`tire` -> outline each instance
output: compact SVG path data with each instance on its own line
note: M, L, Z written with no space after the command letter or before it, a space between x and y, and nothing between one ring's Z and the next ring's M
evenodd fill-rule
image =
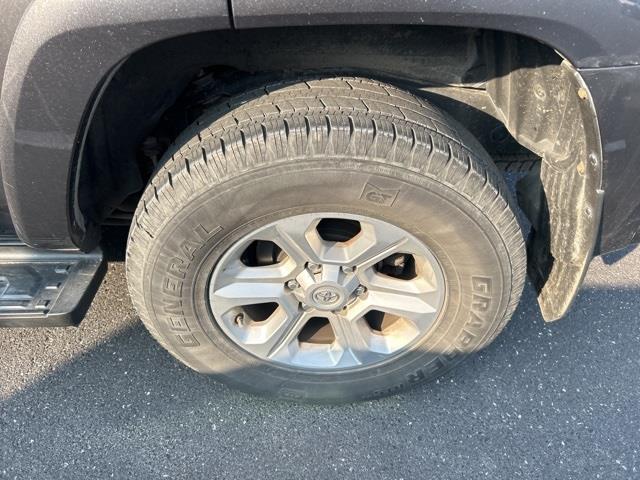
M181 135L150 182L137 208L128 241L127 274L132 301L149 331L172 355L196 371L212 375L242 390L273 397L316 402L344 402L390 395L418 382L438 377L469 355L485 347L499 334L513 313L522 292L526 265L524 242L507 186L489 157L475 139L447 115L419 97L386 84L362 78L318 78L270 84L237 97L213 109ZM369 219L402 229L431 252L443 274L441 304L423 336L386 361L345 369L301 368L257 357L232 340L213 311L217 304L207 301L212 279L222 257L242 239L266 225L317 212L335 212L336 217Z

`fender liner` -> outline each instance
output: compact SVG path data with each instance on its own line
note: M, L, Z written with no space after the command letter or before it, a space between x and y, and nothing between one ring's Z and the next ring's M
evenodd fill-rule
M567 312L577 293L592 258L599 234L604 193L602 189L603 175L603 158L600 134L594 102L587 86L578 72L566 60L559 64L546 62L530 44L520 42L508 34L500 42L503 46L500 57L495 59L495 75L486 86L501 120L517 140L542 158L542 163L518 183L518 200L533 225L528 245L528 270L538 294L538 300L544 319L549 322L559 319ZM514 68L523 58L527 59L528 68Z

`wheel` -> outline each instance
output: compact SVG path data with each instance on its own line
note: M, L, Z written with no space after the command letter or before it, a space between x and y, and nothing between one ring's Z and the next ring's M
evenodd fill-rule
M321 402L345 402L387 395L422 380L435 378L493 340L509 319L521 295L525 272L524 244L506 185L485 151L461 126L424 100L389 85L361 78L320 78L270 84L233 99L211 111L184 133L150 182L137 209L128 242L127 273L131 296L143 322L156 339L175 357L197 371L213 375L243 390L283 398Z

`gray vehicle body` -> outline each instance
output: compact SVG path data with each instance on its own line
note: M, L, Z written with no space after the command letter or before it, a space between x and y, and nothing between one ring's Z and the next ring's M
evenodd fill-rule
M637 188L640 173L640 77L640 3L635 0L542 0L538 2L489 0L381 2L377 0L353 2L334 0L307 2L284 0L164 0L137 3L131 0L9 0L0 19L0 162L2 177L0 196L0 232L8 237L15 235L26 245L43 249L93 249L98 238L81 204L80 177L90 126L100 114L98 104L127 60L147 48L192 35L215 32L227 37L208 37L207 50L223 49L231 61L242 62L252 55L250 39L267 30L271 32L341 26L411 26L412 30L442 26L503 32L529 38L553 49L566 60L567 81L586 103L566 103L563 115L583 125L584 136L575 165L581 178L551 178L548 168L545 186L560 185L558 193L547 192L551 224L551 250L557 275L544 273L540 288L544 315L552 320L566 311L592 255L611 251L637 241L640 229L640 193ZM517 140L549 161L560 154L544 144L563 131L562 120L543 138L534 138L518 120L526 108L511 113L498 81L487 88L504 123ZM544 248L533 248L534 263L544 264ZM570 238L558 238L561 224L566 219ZM574 255L564 266L562 259ZM261 45L254 44L258 57ZM534 208L533 218L542 210Z

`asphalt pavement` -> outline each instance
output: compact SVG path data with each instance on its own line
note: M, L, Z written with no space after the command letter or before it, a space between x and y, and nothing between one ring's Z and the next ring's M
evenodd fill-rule
M494 344L439 381L381 400L342 406L310 406L270 401L240 393L183 367L158 346L141 325L128 299L123 263L114 262L86 319L78 329L0 330L0 478L51 479L83 478L253 478L313 479L336 478L383 479L640 478L640 248L594 260L583 289L570 314L562 321L547 326L542 320L530 286L509 326Z

